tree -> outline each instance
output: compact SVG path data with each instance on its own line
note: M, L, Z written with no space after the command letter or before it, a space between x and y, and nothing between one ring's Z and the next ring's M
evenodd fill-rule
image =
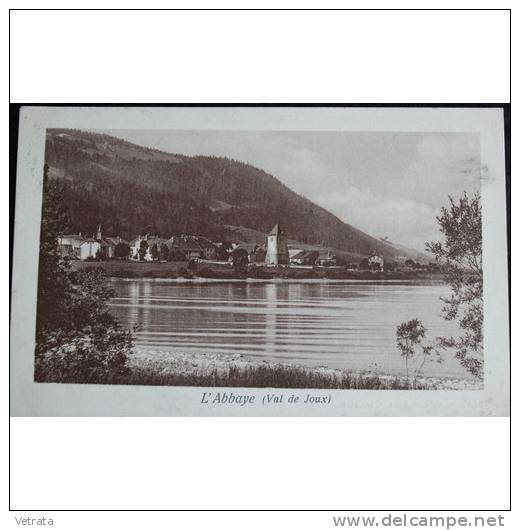
M231 248L232 248L232 244L228 241L223 241L221 245L217 248L216 255L217 259L223 261L228 260Z
M457 200L449 197L450 206L442 208L437 220L444 238L444 242L431 242L426 244L426 249L435 256L436 262L443 272L451 290L451 297L440 299L444 302L443 317L447 320L457 320L462 334L458 337L438 337L441 348L454 351L455 356L464 368L479 379L483 378L484 357L483 346L483 289L481 202L479 193L469 198L466 193Z
M70 263L60 258L57 237L67 229L67 214L62 205L63 199L62 191L58 183L49 181L45 166L44 175L38 282L36 341L35 354L35 380L51 382L115 382L129 371L125 364L132 345L132 334L121 329L117 321L109 311L106 302L114 293L105 283L105 277L101 269L89 268L79 272L70 271Z
M56 336L61 324L66 318L64 311L67 301L71 294L72 288L69 278L70 265L68 261L61 259L57 239L68 227L68 217L62 206L62 195L57 183L49 181L48 174L48 164L44 168L42 207L42 217L40 233L37 306L36 325L36 346L37 352L52 344L51 339Z
M426 361L433 359L435 353L437 362L441 362L441 357L432 345L423 345L422 342L426 335L426 329L423 324L419 319L412 319L397 326L396 333L397 346L405 362L406 379L409 380L409 364L412 359L417 358L419 364L415 366L413 382L415 387L416 379L421 373Z
M148 244L146 240L141 240L139 247L138 253L139 255L139 260L144 260L147 253L148 248Z
M120 258L128 258L130 254L131 250L129 245L127 243L121 242L116 244L114 251L115 257Z
M160 247L160 259L163 261L167 261L169 257L169 246L164 243L162 243Z
M241 248L236 248L238 249L233 250L231 254L233 266L236 271L242 271L246 270L249 262L248 257L248 253L245 249Z
M369 263L367 258L365 258L360 261L358 266L359 270L368 270L369 268Z
M386 260L384 263L384 270L390 272L392 272L396 270L397 268L397 263L394 261Z
M152 258L154 261L158 260L159 256L159 252L158 247L156 243L154 243L151 248L150 250L150 254Z

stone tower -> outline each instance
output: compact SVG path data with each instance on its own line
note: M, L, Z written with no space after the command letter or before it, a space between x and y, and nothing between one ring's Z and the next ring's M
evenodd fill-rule
M267 249L265 261L266 265L280 265L289 263L289 256L285 234L277 223L267 237Z

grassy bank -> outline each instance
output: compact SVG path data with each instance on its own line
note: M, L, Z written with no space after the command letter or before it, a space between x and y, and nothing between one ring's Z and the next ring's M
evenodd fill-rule
M436 273L405 271L386 272L352 271L341 268L335 268L317 267L310 269L287 267L275 267L253 266L243 271L238 271L226 266L213 266L203 263L199 264L197 270L187 271L187 262L143 262L123 260L113 260L109 261L71 261L73 270L81 270L88 267L102 267L108 276L116 278L144 278L159 279L190 278L194 277L225 280L244 279L314 279L380 281L384 280L401 281L416 281L442 280L442 274Z
M168 386L269 388L302 389L398 390L470 390L481 388L481 383L475 381L445 378L419 377L415 382L400 376L351 371L312 366L307 366L246 358L240 354L228 355L208 352L204 353L174 353L166 351L154 351L137 349L129 356L127 367L129 372L114 379L109 373L94 378L85 373L70 374L66 379L58 366L46 374L42 374L38 382Z
M179 262L143 262L127 260L93 261L81 261L75 260L70 262L73 270L81 270L90 267L101 267L108 276L120 278L176 278L186 271L187 261Z
M383 378L376 375L360 375L348 373L329 373L310 370L299 367L275 366L253 366L244 367L232 366L226 371L215 369L206 372L176 373L166 373L157 370L152 367L132 367L127 375L114 378L109 375L101 378L92 379L81 375L64 379L56 375L47 377L41 377L38 382L70 383L81 384L102 384L168 386L217 387L277 388L296 389L346 389L369 390L398 390L413 389L412 384L403 379L395 377ZM417 384L414 389L426 389L423 385Z
M232 367L226 372L222 372L216 369L208 373L158 373L154 370L143 368L134 368L129 376L121 384L176 386L233 387L272 388L310 389L353 389L372 390L410 389L411 385L404 380L397 378L383 379L378 376L364 376L347 373L327 373L308 370L298 367L265 366Z

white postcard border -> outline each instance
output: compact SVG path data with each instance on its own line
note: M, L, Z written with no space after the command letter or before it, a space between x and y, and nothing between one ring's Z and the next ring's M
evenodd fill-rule
M504 136L502 110L495 108L393 108L281 107L23 107L20 116L13 260L10 369L11 416L440 416L507 416L509 412L509 330L506 217L504 159ZM487 168L482 177L482 206L483 228L485 382L484 390L456 391L290 390L282 391L287 398L291 395L326 395L331 399L329 404L288 403L263 405L262 399L270 389L228 389L236 394L255 396L254 402L246 406L226 405L208 405L201 402L205 391L225 391L221 388L54 384L33 382L35 313L45 134L47 128L109 129L307 130L479 132L481 141L481 164Z

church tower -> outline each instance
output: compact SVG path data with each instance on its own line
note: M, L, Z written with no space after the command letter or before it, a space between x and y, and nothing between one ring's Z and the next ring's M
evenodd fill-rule
M96 236L96 240L100 241L102 238L102 236L101 225L98 225L97 233Z
M286 237L284 233L278 224L276 224L267 237L267 251L265 261L266 265L280 265L289 263L289 256Z

